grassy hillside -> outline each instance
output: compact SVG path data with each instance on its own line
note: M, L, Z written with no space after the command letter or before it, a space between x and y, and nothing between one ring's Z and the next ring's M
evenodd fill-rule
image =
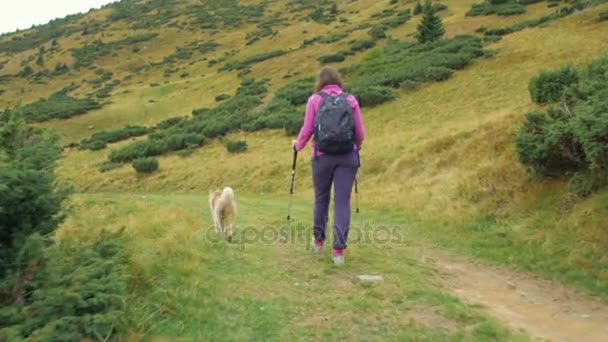
M285 228L281 219L286 197L238 197L242 216L233 244L226 244L207 228L210 218L208 211L201 207L201 195L187 195L88 194L75 197L71 204L79 209L65 224L56 239L91 239L99 234L100 226L115 230L123 226L131 237L138 241L130 261L130 270L136 285L125 318L131 332L129 340L150 340L167 341L179 338L187 341L217 339L256 340L309 339L315 340L364 339L435 340L439 339L478 340L494 339L520 341L528 340L524 334L510 331L503 325L488 317L480 308L466 304L443 291L434 280L437 272L418 262L411 251L403 253L407 244L404 234L399 243L391 244L363 239L373 235L367 228L360 231L361 241L351 243L352 255L346 268L337 269L324 258L312 259L308 248L310 231L306 224L294 223L288 242L280 242L280 230ZM311 216L311 209L307 201L295 201L293 215L298 220ZM387 279L380 283L366 283L357 279L358 274L382 274ZM393 218L365 216L380 225L405 228Z
M125 1L30 30L0 36L0 109L26 105L76 84L67 94L75 99L93 98L101 107L63 119L50 119L35 124L57 130L65 146L58 172L61 183L73 186L79 194L74 214L58 235L91 226L126 226L134 237L146 236L146 244L157 244L168 253L176 248L176 233L169 234L161 223L176 227L199 226L198 209L206 201L194 195L229 184L247 199L248 207L242 214L241 225L276 224L284 214L281 207L288 189L292 137L282 129L230 132L226 138L247 141L248 152L231 155L219 138L208 139L202 147L159 156L160 168L150 175L138 175L128 163L101 173L99 169L111 152L149 138L145 135L111 143L101 151L81 150L75 144L95 133L135 125L151 128L170 117L192 117L192 110L220 107L219 95L234 95L245 79L265 80L266 92L256 95L261 103L243 115L256 115L272 102L277 91L297 80L313 76L320 66L319 57L350 50L355 41L372 40L374 47L355 51L343 61L331 64L345 71L346 86L359 84L366 66L375 65L392 50L405 50L413 38L420 16L404 12L414 9L415 1L354 1L347 3L320 1L196 1ZM577 284L593 293L608 297L608 189L582 199L569 193L567 179L539 179L520 164L513 140L526 112L538 109L529 96L528 81L540 71L569 63L579 67L607 53L608 21L597 20L608 8L604 1L541 1L524 7L524 14L467 16L476 0L439 1L448 7L439 12L444 21L447 39L469 34L484 41L485 54L454 70L448 80L419 82L411 89L402 85L392 90L395 99L362 109L368 137L361 152L362 168L359 177L362 207L370 223L383 222L386 215L417 224L411 236L490 261ZM219 283L201 285L189 277L190 291L229 292L234 281L245 285L247 295L237 300L247 308L267 307L275 318L296 315L295 307L311 305L301 296L286 304L287 295L265 296L262 288L247 288L268 275L262 265L275 259L304 258L301 254L285 256L281 250L259 250L258 261L237 255L229 245L208 258L207 265L219 263L232 270L224 279L218 270L204 270L221 279ZM163 292L207 257L190 246L169 279L146 301L189 302L191 293ZM308 148L299 155L296 192L301 217L307 217L312 193ZM211 315L210 332L234 328L234 321L223 322L209 307L216 305L231 313L233 302L203 296L200 312L179 312L180 308L156 308L178 315ZM345 329L331 336L325 321L298 324L299 328L320 327L310 338L369 336L378 332ZM294 337L277 322L260 321L249 331L238 331L243 337L273 330L273 336L259 335L260 339ZM152 334L178 336L188 329L194 338L204 336L192 319L187 327L168 320ZM499 37L485 32L530 22L552 15L546 22ZM150 274L160 265L146 255L157 247L145 247L138 258ZM236 279L241 263L260 271L257 279ZM383 316L387 311L378 307L378 322L403 328L407 321ZM355 250L352 254L369 253L380 259L394 258L397 251ZM305 272L312 279L337 276L329 267ZM340 278L334 281L358 292L375 292ZM174 199L189 210L184 218L169 209ZM343 303L367 310L370 304L353 298L343 298ZM441 304L436 304L459 318L460 304ZM371 37L370 29L384 25L386 38ZM158 315L149 307L139 307L133 315ZM508 334L481 319L492 334ZM441 337L468 334L458 323L455 331ZM302 116L301 104L285 115ZM398 275L404 279L417 276L414 270ZM423 330L421 336L437 338L436 332ZM143 323L136 330L143 335L150 327ZM340 308L325 308L332 318ZM420 295L434 303L436 294ZM281 49L274 57L261 56ZM234 263L223 258L245 258ZM149 197L132 198L134 192ZM254 318L254 311L240 314ZM317 305L327 305L322 297Z

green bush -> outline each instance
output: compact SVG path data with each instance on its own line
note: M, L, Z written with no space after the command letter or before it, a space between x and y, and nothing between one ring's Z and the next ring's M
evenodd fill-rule
M227 94L221 94L217 96L216 95L215 100L217 102L219 102L229 99L231 96Z
M445 4L437 2L432 5L432 9L434 12L438 12L443 11L448 9L448 6Z
M488 36L503 36L511 33L520 31L525 29L539 26L573 14L583 9L601 4L604 1L586 0L579 1L573 2L572 6L566 6L551 14L540 17L540 18L522 21L514 24L509 27L505 27L493 29L489 29L483 33Z
M371 50L363 60L359 67L349 77L353 88L359 88L375 86L398 88L407 80L419 83L427 81L442 80L449 76L450 72L442 68L456 70L465 67L472 60L483 55L483 47L479 38L468 36L460 36L449 40L445 40L424 44L391 41L385 48ZM391 99L387 96L381 96L381 100Z
M422 13L423 9L423 7L420 1L418 1L415 6L413 11L413 15L417 15Z
M484 36L483 41L487 43L494 43L499 41L503 38L500 36L496 35L492 35L490 36Z
M133 160L133 161L132 165L136 172L139 173L151 173L157 170L159 166L159 163L157 159L153 158L140 158Z
M427 80L436 81L434 82L444 81L450 78L453 74L453 69L441 66L437 66L435 67L429 67L429 68L425 70L425 77Z
M294 136L298 134L301 127L303 123L303 117L299 117L295 115L288 115L283 123L283 127L286 135L290 136Z
M607 11L600 13L598 16L598 21L608 21L608 11Z
M529 82L529 92L534 102L542 104L553 102L558 102L563 99L565 89L578 82L578 73L572 65L568 65L554 71L543 71Z
M526 12L526 7L519 4L509 4L507 5L501 6L497 8L495 13L500 16L509 16L522 14Z
M394 95L391 89L387 87L381 86L375 86L360 86L351 88L350 91L357 99L361 107L373 107L387 101L394 99Z
M236 95L239 96L260 96L266 94L268 88L264 85L269 81L266 79L258 81L254 79L246 79L241 82L241 84L237 90Z
M103 232L97 238L87 241L66 238L60 244L49 248L39 249L47 240L35 235L28 240L28 253L36 251L38 263L27 269L23 276L27 281L21 285L27 288L28 294L22 307L7 306L0 309L0 318L6 314L11 320L0 319L0 340L76 341L83 340L98 340L101 336L112 341L127 330L124 318L129 288L127 270L129 258L123 233L120 231L116 233Z
M325 55L318 57L317 60L322 64L335 63L344 61L346 56L344 52L338 52L334 54Z
M232 140L227 140L225 143L225 147L229 153L242 153L247 151L248 147L247 142L243 140L234 141Z
M63 219L61 204L67 195L66 189L56 189L54 169L60 154L57 137L39 129L27 126L17 112L0 112L0 209L0 256L0 304L7 298L3 294L2 281L6 276L20 272L26 265L20 264L17 255L23 247L27 237L35 233L45 236L53 231Z
M22 78L26 78L32 75L33 74L33 70L30 65L26 65L17 75L17 76Z
M297 106L306 104L308 99L312 94L315 81L313 78L304 78L306 79L301 79L288 84L278 90L275 94L275 98L281 98L286 100L293 106Z
M156 132L149 135L148 139L131 143L119 149L112 151L108 157L108 161L116 163L124 163L140 158L156 156L171 152L200 147L210 138L215 138L223 136L228 133L243 129L252 119L252 112L254 108L261 104L261 100L256 96L244 95L240 96L234 96L222 102L216 108L206 108L193 110L192 117L183 119L175 119L175 121L157 128Z
M384 25L374 25L376 26L372 26L368 32L369 35L375 40L385 39L387 36L386 37L386 32L388 29L388 27Z
M80 149L98 150L105 148L106 144L128 139L128 138L135 137L147 134L150 132L150 129L140 126L126 126L126 127L114 130L108 131L104 131L98 132L94 134L89 138L83 139L79 144Z
M351 51L360 51L369 49L374 47L376 45L375 44L374 40L370 39L365 39L367 40L358 40L351 43L350 46Z
M508 0L504 1L500 0L497 1L493 0L492 0L477 4L473 4L470 10L465 14L468 16L484 16L496 14L496 15L505 16L517 15L525 13L526 9L525 5L522 1L514 0Z
M348 37L349 33L336 33L338 34L327 35L329 36L322 37L318 40L320 43L327 44L331 44L339 41L347 37Z
M607 184L608 158L608 89L608 57L593 62L579 73L567 65L555 71L542 73L533 79L534 90L544 95L541 99L553 105L545 113L539 112L529 113L516 137L516 147L520 161L539 174L545 176L572 176L572 190L583 197L599 189Z
M44 121L52 119L64 119L83 114L91 110L101 108L101 104L90 98L77 99L66 94L70 89L66 88L53 94L47 99L42 99L18 108L14 111L29 121L36 122Z
M167 119L163 120L156 124L155 129L167 129L180 123L187 120L188 118L184 116L185 117L174 117Z
M157 35L156 33L145 33L147 34L136 35L120 40L107 43L97 40L90 44L86 44L79 48L74 48L70 50L74 59L75 59L74 68L78 69L78 68L92 65L97 60L102 57L107 56L116 50L126 47L132 48L136 44L154 39Z
M0 307L0 340L14 341L27 340L54 341L90 340L104 338L112 339L123 333L125 328L123 319L128 298L127 265L129 259L122 233L103 233L95 240L63 239L59 245L52 245L49 236L63 219L62 202L67 198L68 190L56 188L54 173L56 162L60 155L57 137L37 128L27 126L16 112L0 112L0 209Z
M284 55L289 52L283 50L276 50L264 53L263 53L249 57L243 60L237 60L226 64L218 69L220 71L243 70L253 64Z

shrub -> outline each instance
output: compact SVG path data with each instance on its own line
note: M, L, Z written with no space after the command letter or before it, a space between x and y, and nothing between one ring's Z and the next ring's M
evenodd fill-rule
M422 4L418 1L415 6L413 11L413 15L417 15L423 12L423 8Z
M352 94L356 97L361 107L373 107L384 102L394 99L394 94L390 88L382 86L360 86L358 87L354 87L350 90Z
M256 79L247 79L242 81L240 86L237 90L236 95L239 96L260 96L266 94L267 90L266 84L268 80L266 79L259 81L254 80Z
M524 6L517 4L507 4L509 5L500 6L500 7L496 9L495 13L500 16L509 16L522 14L526 12L526 8Z
M317 60L322 64L341 62L345 60L345 53L343 52L338 52L334 54L320 56Z
M103 131L93 134L90 138L84 139L78 144L81 149L97 150L105 148L107 143L112 143L127 139L133 137L144 135L149 133L150 129L140 126L126 126L126 127L119 129L108 131Z
M0 294L4 294L3 281L6 275L19 273L28 265L20 264L17 255L24 246L26 238L33 234L39 234L45 236L53 231L63 219L61 204L67 196L67 191L56 187L54 170L60 154L57 137L50 135L39 129L26 125L18 113L12 112L0 112L0 209L0 242ZM7 298L0 295L0 304Z
M133 161L132 165L136 172L139 173L151 173L157 170L159 166L159 163L157 159L153 158L140 158L133 160Z
M227 94L221 94L217 96L216 95L215 100L217 102L219 102L229 99L231 96Z
M607 11L600 13L598 16L598 21L608 21L608 11Z
M23 307L12 307L11 321L2 320L0 328L0 339L5 331L9 336L6 340L39 340L43 341L66 340L72 341L87 340L95 340L102 336L115 338L125 332L124 316L127 303L129 288L127 270L129 258L122 232L113 233L102 232L97 238L87 241L66 238L59 244L49 248L39 249L46 240L39 236L28 239L29 248L26 253L37 253L39 263L30 268L22 276L30 280L21 285L27 288L28 294ZM4 306L0 312L6 312Z
M416 81L408 80L404 80L399 85L401 89L412 90L410 89L415 89L418 85Z
M284 99L288 101L291 105L295 106L302 105L306 104L308 99L312 94L315 80L312 78L305 78L288 84L280 89L275 93L275 97Z
M496 35L492 35L490 36L484 36L483 41L489 43L494 43L499 41L503 38L500 36Z
M294 115L290 115L288 116L287 116L284 122L283 127L286 135L290 136L294 136L298 134L301 127L303 123L303 117L299 117Z
M443 81L449 79L453 74L453 70L449 68L440 66L436 67L429 67L429 68L425 70L425 78L428 80L439 82L437 81Z
M19 108L14 111L23 116L26 120L36 122L44 121L52 119L65 119L77 115L83 114L91 110L101 108L101 104L90 98L77 99L66 94L70 89L66 88L53 94L47 99L42 99Z
M17 76L22 78L26 78L32 75L33 74L33 70L30 65L26 65L17 75Z
M358 67L351 72L349 78L353 92L361 93L363 97L360 102L365 106L375 105L392 99L393 95L389 88L405 88L410 84L416 84L427 81L441 81L451 76L453 70L463 68L473 59L483 55L483 47L480 39L470 36L460 36L449 40L445 40L424 44L392 41L382 49L377 48L369 52Z
M210 109L206 108L193 110L191 118L178 119L170 124L158 129L155 133L149 135L147 140L134 142L110 153L108 157L109 162L123 163L146 157L156 156L175 151L195 148L201 146L210 138L220 137L226 134L243 128L251 119L251 111L262 102L255 96L244 95L234 97L222 102L216 107Z
M187 120L188 118L184 116L185 117L174 117L167 119L163 120L156 124L155 129L167 129L180 123Z
M571 190L583 197L605 186L608 180L608 115L608 58L596 60L578 74L571 66L567 65L555 71L543 72L530 83L535 85L530 91L542 94L541 99L553 105L545 113L539 112L529 113L518 133L515 142L520 161L539 174L545 176L560 176L571 175Z
M256 55L247 58L243 60L237 60L226 64L217 70L221 71L241 70L246 68L253 64L257 63L283 55L289 52L282 50L275 50L269 52Z
M350 34L347 33L340 33L336 34L333 34L328 36L322 37L318 40L320 43L327 44L331 44L339 41L345 38Z
M468 16L485 16L494 14L502 16L506 16L522 14L526 12L525 4L521 1L513 0L491 0L481 3L477 4L473 4L470 10L465 14Z
M79 48L70 49L75 60L74 67L77 69L84 66L90 66L99 58L109 55L116 50L126 47L132 48L135 44L153 39L158 35L155 33L146 33L148 34L135 35L121 40L105 43L100 40L96 40L91 44L86 44Z
M487 30L484 34L490 36L495 36L493 35L501 36L520 31L525 29L539 26L573 14L574 13L585 8L601 4L603 1L577 1L571 6L566 6L551 14L540 17L540 18L522 21L514 24L509 27L500 28Z
M374 25L376 26L372 26L368 32L369 35L375 40L385 39L387 37L386 34L388 27L384 25Z
M225 147L229 153L242 153L247 151L248 147L247 142L243 140L234 141L232 140L227 140L225 143Z
M532 79L529 84L529 89L531 97L536 103L545 104L551 102L557 102L563 99L565 89L571 85L578 82L578 75L573 66L568 65L554 71L544 71Z
M351 51L360 51L369 49L374 47L375 46L375 42L371 39L366 39L368 40L358 40L351 43L350 46Z
M445 4L441 3L436 2L438 3L434 3L432 6L433 11L438 12L449 9L447 8L449 7Z

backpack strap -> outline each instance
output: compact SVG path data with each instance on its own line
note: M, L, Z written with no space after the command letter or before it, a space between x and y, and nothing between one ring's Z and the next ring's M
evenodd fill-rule
M347 101L348 96L350 96L350 94L349 93L343 92L335 97L323 91L316 93L323 98L323 102L324 102L328 99L333 99L340 98L346 101Z

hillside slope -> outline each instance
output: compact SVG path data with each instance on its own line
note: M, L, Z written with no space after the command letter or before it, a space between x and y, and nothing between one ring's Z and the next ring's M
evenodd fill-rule
M485 48L496 50L496 56L477 59L444 82L424 82L414 89L395 89L395 99L363 111L368 137L363 150L360 179L363 208L399 210L406 218L423 222L428 231L421 233L443 244L493 260L576 282L598 293L608 294L608 228L606 224L608 191L602 191L583 200L566 192L566 181L534 179L517 160L513 145L514 135L526 112L535 109L527 90L528 82L538 71L568 63L584 65L607 51L608 22L596 19L608 6L599 4L536 27L506 35L498 42L485 44ZM126 1L55 24L0 37L0 109L43 99L73 83L81 86L68 94L81 99L117 80L121 82L110 87L109 98L95 95L103 107L66 119L53 119L38 124L58 130L65 144L78 142L96 132L132 125L152 126L167 118L190 115L193 109L217 107L216 97L223 94L233 95L244 79L268 80L264 104L270 101L275 91L297 79L312 76L321 65L316 58L349 48L352 40L370 39L369 29L387 18L399 19L399 12L414 7L414 1L354 1L331 8L331 1L212 1ZM150 176L138 176L129 165L101 173L98 169L111 151L126 146L131 140L114 143L99 152L66 148L60 169L61 181L72 185L80 192L202 192L228 183L240 192L252 194L286 192L291 154L291 138L278 128L249 132L229 133L228 138L246 140L250 149L245 154L229 155L218 138L184 156L169 153L160 157L160 169ZM441 12L449 39L460 34L478 35L478 27L500 28L556 12L544 2L529 5L525 14L510 16L465 16L475 0L443 1L449 7ZM308 150L301 154L297 175L297 196L310 199L311 189ZM378 38L371 52L357 51L335 66L348 68L374 58L390 41ZM385 30L389 37L402 41L411 41L420 16L414 16ZM282 48L282 54L233 70L219 71L229 63L243 60ZM25 45L33 37L43 36L38 44ZM66 63L70 71L63 74L57 64ZM31 75L14 76L31 66ZM48 77L44 71L58 69ZM43 65L35 63L43 55Z

